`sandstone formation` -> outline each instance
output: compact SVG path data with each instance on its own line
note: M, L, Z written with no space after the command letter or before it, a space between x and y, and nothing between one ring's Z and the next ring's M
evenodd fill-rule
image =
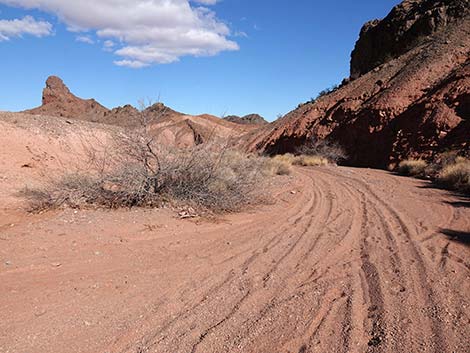
M75 118L80 120L95 121L100 121L108 110L93 99L84 100L73 95L60 78L55 76L50 76L46 82L46 86L43 91L42 100L42 106L26 111L26 113L37 114L60 116L70 118Z
M274 123L244 138L249 150L257 150L271 154L291 152L309 139L331 139L342 145L349 154L348 164L359 166L378 167L393 167L400 160L410 157L431 158L438 153L451 149L470 150L470 8L468 0L415 0L405 1L399 5L382 21L375 21L364 28L352 55L351 78L347 80L337 89L313 102L304 104Z
M213 140L221 139L226 140L240 136L252 130L253 126L233 123L210 115L191 116L178 112L166 106L162 103L157 103L140 110L130 105L111 109L106 108L93 99L82 99L72 94L68 88L61 79L55 76L50 76L46 82L46 86L43 91L42 106L26 111L29 114L62 117L72 120L79 120L117 126L129 129L141 126L144 120L151 123L146 124L162 144L183 147L195 145Z

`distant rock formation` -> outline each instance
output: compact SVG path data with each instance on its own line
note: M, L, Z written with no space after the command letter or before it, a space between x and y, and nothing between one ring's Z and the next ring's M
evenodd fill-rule
M234 115L232 115L224 117L224 120L226 120L234 123L248 125L265 125L269 123L263 118L263 117L258 114L251 114L241 117Z
M437 154L450 149L466 151L470 149L470 11L469 0L407 0L393 9L384 20L371 22L364 27L352 56L351 71L352 79L346 80L339 88L315 101L300 105L297 109L267 127L246 136L244 142L249 150L256 150L271 154L291 152L310 139L331 139L342 145L349 154L348 165L389 168L405 158L431 158Z
M151 122L146 125L161 143L171 146L191 146L217 139L227 140L243 134L250 130L250 126L237 124L209 115L192 116L178 112L166 106L162 103L157 103L147 107L143 110L139 110L130 105L109 109L103 106L93 99L82 99L72 94L60 78L51 75L46 82L46 86L43 91L42 106L24 112L31 114L63 117L73 120L81 120L98 123L118 126L131 129L141 126L144 120Z
M47 115L60 116L64 117L90 121L100 121L108 110L93 99L84 100L79 98L72 94L60 78L55 76L50 76L46 82L46 86L43 91L42 100L42 106L26 111L27 113Z

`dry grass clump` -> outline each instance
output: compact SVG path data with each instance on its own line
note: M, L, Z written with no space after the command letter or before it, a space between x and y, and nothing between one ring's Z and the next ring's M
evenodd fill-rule
M470 192L470 160L462 157L457 157L454 162L446 165L440 172L438 178L438 182L447 187L456 190L464 192Z
M264 168L265 172L269 175L290 175L292 171L292 164L290 161L283 159L275 157L273 158L266 158Z
M430 163L419 159L415 160L411 159L402 161L397 168L397 172L401 174L420 178L424 177L429 178L439 185L443 187L461 192L468 193L470 192L470 159L460 156L459 155L459 151L449 151L436 156Z
M343 160L346 160L348 156L342 146L335 142L327 139L320 139L312 138L304 144L298 149L298 155L303 156L311 156L316 158L316 160L306 160L306 164L309 165L309 163L315 163L312 165L338 164L337 163Z
M295 155L288 153L283 155L278 155L272 158L272 160L289 167L293 165L302 166L322 166L330 164L329 160L324 157L317 155Z
M426 161L419 159L409 159L407 160L401 161L398 166L397 171L400 174L408 176L423 177L426 175L426 169L428 168L428 164Z
M294 165L307 166L321 166L328 165L330 162L325 158L321 156L311 155L300 155L295 158L293 162Z
M293 154L287 153L282 155L277 155L273 157L272 156L272 160L286 163L290 165L293 165L293 163L296 157Z

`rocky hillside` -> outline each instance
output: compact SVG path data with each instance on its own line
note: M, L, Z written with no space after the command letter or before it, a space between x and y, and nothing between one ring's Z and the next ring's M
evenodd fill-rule
M395 7L385 19L368 23L362 30L351 59L351 76L337 89L313 102L304 104L274 123L249 136L247 144L251 150L259 150L272 154L292 151L309 139L329 139L337 141L349 152L349 164L358 166L381 167L393 167L399 160L410 157L430 158L434 155L449 149L470 149L470 11L469 0L408 0Z
M43 93L41 106L24 112L34 115L62 117L74 120L79 120L129 128L134 128L141 125L143 118L151 122L151 130L161 142L168 145L185 146L190 146L216 139L221 139L225 140L239 136L251 130L252 127L234 123L209 115L192 116L175 111L161 103L154 104L143 110L139 110L130 105L109 109L103 106L93 99L82 99L73 94L60 78L52 76L47 79Z
M445 0L438 1L406 0L394 8L388 16L382 20L374 20L367 23L362 28L359 39L351 56L351 78L356 78L368 72L378 66L400 56L424 41L431 34L443 29L450 24L461 20L468 14L469 4L468 0L461 1Z
M234 123L246 125L265 125L269 123L263 118L263 117L258 114L251 114L241 117L235 115L231 115L224 118L224 120L226 120Z

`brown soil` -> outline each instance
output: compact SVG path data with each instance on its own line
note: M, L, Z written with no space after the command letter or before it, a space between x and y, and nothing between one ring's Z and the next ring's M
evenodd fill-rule
M75 141L72 129L67 123L46 118L39 128L18 116L2 119L0 143L8 148L1 150L0 257L0 352L172 352L440 352L468 352L470 309L470 202L431 187L428 182L399 177L382 171L332 167L296 169L294 176L278 178L272 185L276 203L216 220L181 220L168 210L75 211L67 210L29 216L15 194L25 181L33 180L39 166L51 163L43 152L60 154L67 141ZM24 146L30 141L34 141L37 158Z

